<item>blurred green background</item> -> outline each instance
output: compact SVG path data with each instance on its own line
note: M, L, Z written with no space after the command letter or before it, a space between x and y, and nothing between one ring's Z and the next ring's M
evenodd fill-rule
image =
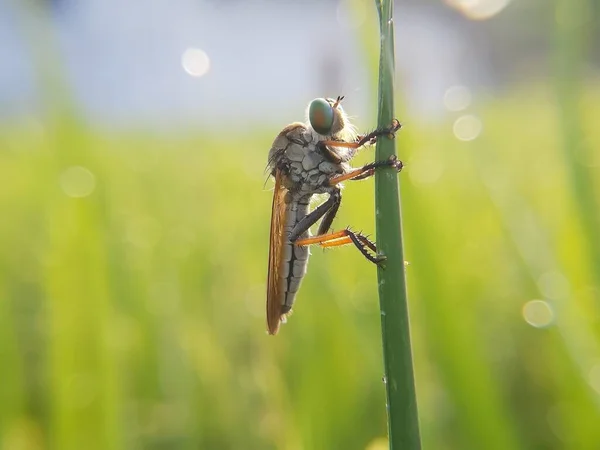
M264 307L271 193L264 170L271 141L290 120L271 119L248 126L232 111L232 120L168 131L132 125L105 127L85 114L56 51L56 31L45 3L12 4L24 26L41 106L36 116L3 113L0 123L0 337L0 446L1 450L74 449L386 449L386 419L375 268L351 247L328 252L315 249L292 317L275 338L265 333ZM490 29L500 43L533 37L535 70L516 72L494 90L454 87L445 92L446 113L432 121L409 112L403 69L398 70L398 116L405 124L396 141L406 167L400 177L415 371L423 446L428 449L600 449L600 186L600 85L597 81L598 2L580 0L514 1L487 17L469 17L470 6L485 2L427 2L483 33ZM368 233L374 231L373 182L347 184L336 228L351 225ZM349 14L364 15L353 52L367 63L369 93L376 87L377 35L374 5L355 1L347 3ZM291 106L298 121L312 95ZM359 123L363 130L375 124L363 110ZM373 159L373 150L365 150L354 165ZM406 44L402 26L396 25L396 39ZM273 54L274 66L286 60ZM406 3L396 2L397 15ZM367 105L375 112L374 95Z

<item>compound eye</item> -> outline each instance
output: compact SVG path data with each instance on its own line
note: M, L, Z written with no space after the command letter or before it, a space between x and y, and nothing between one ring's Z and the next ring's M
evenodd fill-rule
M320 98L312 101L309 106L309 120L310 124L315 131L321 135L325 135L329 134L332 128L334 120L334 113L332 105L325 99Z

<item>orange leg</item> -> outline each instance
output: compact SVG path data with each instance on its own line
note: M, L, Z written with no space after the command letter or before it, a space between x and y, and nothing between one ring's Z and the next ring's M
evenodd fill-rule
M294 244L302 246L316 244L320 244L329 241L345 237L347 236L346 230L342 230L337 232L315 236L308 238L300 239L295 241Z
M355 149L365 144L361 144L360 141L355 142L335 141L326 140L324 141L320 141L322 145L324 145L332 147L336 147L351 148Z
M329 140L321 141L317 144L331 161L337 163L346 162L353 158L359 148L368 144L374 144L379 136L388 136L388 138L393 139L396 132L401 128L401 124L397 119L393 119L392 123L388 128L378 129L365 135L357 137L357 139L353 142L349 142L338 140ZM341 147L351 149L346 155L341 156L331 149L336 147Z
M330 247L334 247L346 245L352 243L352 240L347 236L345 236L345 237L337 239L332 239L334 240L319 243L320 246L324 248Z
M329 179L328 184L332 186L340 183L344 181L353 179L359 176L365 175L364 178L374 175L374 169L369 169L365 170L364 168L358 168L360 169L355 169L345 174L333 177Z
M399 171L403 168L403 163L394 156L388 160L371 163L342 175L335 176L329 179L328 185L333 186L347 180L358 180L367 178L373 175L378 167L391 167Z
M355 233L348 229L328 234L324 234L308 238L298 240L294 242L295 245L302 246L317 244L323 247L333 247L346 245L351 243L355 245L362 254L370 261L376 264L379 264L385 260L385 256L381 255L372 256L368 249L376 253L376 246L365 236L359 233Z
M349 244L354 243L354 242L350 236L344 236L346 237L335 239L318 244L322 247L332 247L341 246ZM360 234L355 234L357 239L365 246L370 248L373 252L377 252L375 244L370 241L367 237L359 233Z

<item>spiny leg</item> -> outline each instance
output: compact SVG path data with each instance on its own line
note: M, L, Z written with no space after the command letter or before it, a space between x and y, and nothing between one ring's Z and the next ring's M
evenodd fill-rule
M295 242L296 240L322 217L325 215L324 222L329 222L328 229L339 207L341 202L341 191L339 187L333 187L329 197L326 201L304 217L297 223L291 231L289 238L291 242ZM322 224L318 231L320 232L324 225Z
M330 186L333 186L347 180L361 180L374 175L376 169L382 167L391 167L401 172L404 164L393 155L388 160L382 161L377 161L356 169L344 174L330 178L328 182Z
M349 236L346 236L341 238L317 244L324 248L329 247L341 246L348 244L353 243ZM376 246L373 242L369 240L368 236L365 236L359 233L360 234L356 234L357 238L360 240L375 253L377 253Z
M316 236L295 241L294 244L300 246L317 244L323 247L332 247L350 244L350 243L354 244L359 251L370 261L376 264L380 264L386 259L385 256L377 255L373 256L367 249L367 248L376 253L376 246L365 236L360 233L356 233L348 229L346 229L334 233L321 235Z
M323 247L333 247L353 243L367 259L375 264L379 264L387 258L382 255L374 256L370 254L367 248L376 253L376 245L365 236L347 229L334 233L326 234L330 227L341 203L341 190L334 185L348 179L352 180L363 179L373 175L376 169L380 167L392 167L400 171L404 164L393 156L385 161L380 161L368 164L347 174L331 178L328 183L335 188L328 200L302 219L293 229L290 238L293 243L300 246L317 244ZM297 238L321 218L323 217L317 236L298 240Z
M395 133L400 129L402 125L397 119L393 119L391 125L385 128L374 130L374 131L363 136L358 138L358 143L360 147L368 143L374 144L378 136L387 136L391 139L395 138Z
M356 141L352 142L329 140L321 141L317 144L319 148L331 162L337 163L346 162L353 158L359 148L367 144L374 144L378 136L388 136L392 139L394 137L396 132L401 128L401 124L397 119L393 119L392 124L388 127L376 130L363 136L359 136ZM340 156L328 147L341 147L354 149L345 156Z
M320 206L300 221L293 230L291 241L296 245L308 245L317 244L325 248L346 245L351 243L355 245L368 260L376 264L380 264L387 258L383 255L372 256L368 251L368 247L372 252L377 253L376 245L365 236L347 229L334 233L326 234L330 227L341 203L341 192L338 187L326 202ZM404 165L394 155L389 160L368 164L347 174L331 178L328 183L333 187L337 184L347 179L354 180L363 179L373 175L377 167L393 167L400 171ZM298 240L297 238L321 217L323 217L317 236Z
M320 141L320 144L335 147L358 148L367 144L368 143L373 143L379 136L388 136L392 139L394 137L396 132L401 128L401 124L397 119L393 119L391 125L387 127L378 129L358 138L355 142L351 142L331 140Z
M295 243L298 245L309 245L316 244L324 248L331 247L341 246L354 243L349 234L354 234L364 245L376 253L376 245L366 236L361 233L355 233L348 229L337 232L328 234L320 234L316 236L304 239Z

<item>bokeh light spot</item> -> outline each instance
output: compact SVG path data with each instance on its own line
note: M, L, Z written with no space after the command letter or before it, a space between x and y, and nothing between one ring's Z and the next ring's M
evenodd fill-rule
M388 439L383 437L380 437L373 440L367 445L366 450L384 450L389 449L389 444Z
M30 449L32 450L45 448L45 441L47 437L41 430L39 422L32 418L23 415L7 421L4 427L1 443L5 449Z
M462 141L470 141L476 139L480 134L482 130L482 124L480 119L473 115L464 115L456 119L453 126L453 132L456 138Z
M445 93L443 98L444 106L450 111L460 111L466 109L471 103L472 95L471 97L471 92L467 87L459 85L455 85L448 88Z
M531 300L524 304L522 311L523 316L526 322L536 328L543 328L552 324L554 320L554 311L548 302L541 300Z
M91 171L81 166L72 166L63 171L60 176L60 186L65 194L70 197L79 198L89 196L94 191L96 184L95 177Z
M508 6L511 0L446 0L447 4L461 12L466 17L473 20L484 20L492 18Z
M185 71L190 75L196 77L200 77L206 74L210 68L210 60L206 52L198 48L187 48L182 55L182 65Z

